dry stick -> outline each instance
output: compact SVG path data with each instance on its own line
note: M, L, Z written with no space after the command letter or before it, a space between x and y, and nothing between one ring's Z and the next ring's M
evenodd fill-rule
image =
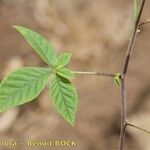
M123 150L124 143L125 139L125 131L126 133L125 127L126 123L125 125L126 119L126 80L125 76L123 76L121 86L121 126L120 133L119 146L119 150Z
M150 134L150 131L149 131L138 126L130 123L126 123L126 127L129 126L135 128L148 134Z
M89 72L75 71L71 71L75 74L86 75L93 75L104 76L111 77L115 77L115 74L111 73L97 72Z
M139 23L143 10L145 2L145 0L142 0L142 3L140 7L139 13L136 20L133 33L131 37L131 39L129 43L126 56L124 65L123 70L122 76L121 93L121 127L119 143L119 150L123 150L124 146L125 139L126 127L126 77L128 69L128 65L130 60L130 57L132 53L134 47L137 34L138 26L139 28Z

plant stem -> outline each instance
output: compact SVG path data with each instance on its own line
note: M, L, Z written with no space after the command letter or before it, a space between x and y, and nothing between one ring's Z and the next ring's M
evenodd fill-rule
M149 131L138 126L130 123L126 123L126 126L129 126L137 129L146 133L150 135L150 131Z
M139 24L139 28L140 27L146 24L150 23L150 19L147 19L146 21Z
M135 21L137 16L138 12L138 9L137 0L134 0L134 15Z
M137 31L139 26L140 19L142 14L145 2L145 0L142 0L142 1L138 15L135 22L134 29L133 33L132 34L130 42L129 42L127 51L124 65L122 75L121 93L121 128L120 133L119 146L119 150L123 150L124 148L125 137L126 129L126 79L128 68L129 63L130 59L135 43L137 35Z
M75 74L86 75L93 75L104 76L111 77L115 77L115 74L111 73L95 72L89 72L75 71L71 71Z
M128 46L126 57L123 69L123 74L125 75L127 73L129 61L130 61L130 57L132 53L135 43L137 34L137 31L139 26L139 22L141 17L145 2L145 0L142 0L142 2L139 13L136 20L133 33L132 34L131 39Z
M121 91L121 126L120 133L119 146L119 150L123 150L125 138L126 130L126 125L125 127L126 119L126 76L122 76Z

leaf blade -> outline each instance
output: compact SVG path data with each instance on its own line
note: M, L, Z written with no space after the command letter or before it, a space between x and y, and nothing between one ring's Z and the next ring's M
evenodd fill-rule
M58 58L56 61L56 65L55 63L56 69L58 67L62 67L66 66L69 62L71 58L72 55L69 53L62 53Z
M52 45L42 36L34 31L33 31L30 29L20 26L13 26L25 39L36 52L43 60L43 61L49 65L54 65L56 60L56 56L57 57L54 49Z
M25 68L21 68L15 71L14 71L4 78L0 85L0 112L2 112L8 109L25 103L29 102L38 96L43 89L47 81L50 74L50 70L45 68L26 67Z
M60 68L56 70L56 72L58 75L63 77L69 80L71 80L75 78L75 76L69 69L62 67L64 68Z
M76 89L70 81L63 78L57 75L55 75L51 83L50 88L50 92L52 99L52 101L57 110L60 114L67 122L73 126L74 126L75 121L75 117L77 104L77 93Z

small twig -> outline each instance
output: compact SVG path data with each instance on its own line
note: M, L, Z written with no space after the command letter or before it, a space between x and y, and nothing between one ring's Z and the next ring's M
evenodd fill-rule
M145 0L142 0L142 1L138 15L135 22L134 29L133 33L132 34L130 42L129 42L126 56L124 65L122 75L121 93L121 128L120 135L119 146L119 150L123 150L124 146L125 139L126 127L126 79L128 68L129 63L130 59L135 43L137 35L137 33L139 25L140 20L143 10L145 2Z
M126 126L129 126L137 129L146 133L150 135L150 131L149 131L138 126L130 123L126 123Z
M123 69L123 74L125 75L127 73L129 61L130 61L130 57L132 53L134 47L137 34L137 32L139 25L140 20L144 6L145 2L145 0L142 0L142 4L141 5L140 10L135 23L134 28L133 35L132 33L131 39L128 46L126 57Z
M139 24L139 28L140 27L146 24L150 23L150 19L147 19L146 21Z
M119 150L123 150L125 140L126 128L126 76L124 76L122 77L121 92L121 126L120 135L119 146Z
M75 74L86 75L93 75L104 76L111 77L115 77L115 74L111 73L95 72L89 72L75 71L71 71Z

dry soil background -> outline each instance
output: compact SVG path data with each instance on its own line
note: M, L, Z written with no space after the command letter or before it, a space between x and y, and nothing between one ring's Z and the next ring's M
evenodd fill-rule
M120 72L123 65L126 48L133 25L133 13L132 8L133 0L56 0L0 0L0 78L2 78L9 72L19 67L26 66L43 66L45 65L25 41L12 27L14 25L20 25L28 27L39 32L48 38L53 44L59 53L64 51L71 52L73 55L71 63L69 67L73 70L90 71ZM0 119L0 139L12 139L20 141L26 141L30 139L52 140L59 139L74 139L77 143L77 148L68 148L68 150L74 149L79 150L116 150L118 145L120 118L120 97L119 88L115 86L110 78L91 76L77 76L74 82L78 90L79 96L79 100L76 123L74 128L68 125L59 115L53 107L48 96L48 86L35 101L1 114ZM135 49L132 58L129 69L127 92L128 104L128 120L150 130L150 78L150 71L149 67L150 61L150 25L145 25L141 30L138 36ZM150 136L138 131L134 129L128 129L126 145L126 150L150 150ZM143 14L142 21L150 17L150 2L147 0L145 9ZM19 145L16 149L21 150L25 150L25 145ZM10 148L0 148L0 150L9 150ZM35 150L40 150L45 148L36 147ZM61 148L46 148L49 149L63 149Z

